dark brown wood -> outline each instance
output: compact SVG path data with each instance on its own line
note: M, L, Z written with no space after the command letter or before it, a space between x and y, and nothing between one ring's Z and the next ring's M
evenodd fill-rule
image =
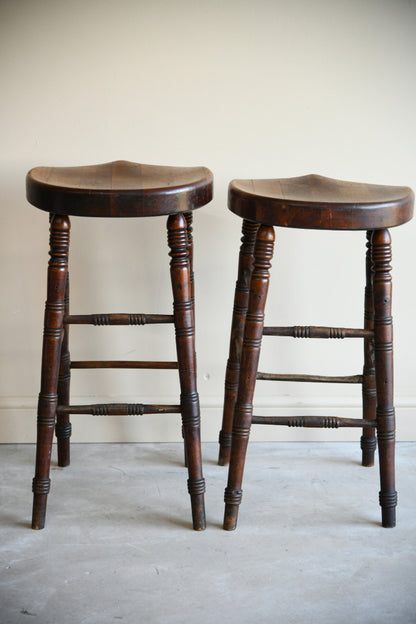
M366 329L342 328L338 328L314 326L292 326L290 327L264 327L263 331L263 335L272 336L288 336L296 338L309 338L332 339L357 338L373 338L373 332Z
M298 228L340 230L369 230L393 227L404 223L412 219L414 195L409 187L390 186L356 183L333 179L317 175L307 175L300 177L281 179L251 180L233 180L229 186L229 206L230 210L245 219L266 224Z
M222 427L219 436L219 465L225 465L229 464L231 446L232 430L234 411L237 396L241 354L249 296L249 288L253 267L255 242L259 224L254 223L244 220L242 227L242 234L238 268L238 277L236 282L228 360L226 370Z
M391 270L391 240L388 230L379 230L373 232L372 243L374 277L373 280L375 363L377 403L376 413L377 425L377 437L379 453L380 471L380 483L381 487L379 498L382 511L382 527L394 527L396 522L397 493L395 489L395 413L393 401L393 332L391 312L392 289Z
M372 420L368 421L364 419L350 418L344 418L329 416L293 416L289 417L285 416L260 416L252 415L252 424L281 425L291 427L322 428L358 427L373 428L374 424Z
M205 483L202 471L201 449L200 442L200 418L199 397L197 392L194 314L194 307L192 299L191 272L189 258L187 222L182 214L169 216L167 224L171 260L170 267L174 305L175 331L181 393L181 403L183 431L189 477L188 482L188 489L191 499L193 526L194 530L202 530L206 527L204 501Z
M60 368L58 382L58 405L69 405L70 399L70 391L71 369L69 346L69 327L64 324L64 329L60 361ZM55 428L55 432L57 440L58 466L65 467L70 465L70 439L72 431L72 427L69 419L69 415L57 413L57 419ZM67 275L65 294L65 318L69 313L69 272Z
M43 210L57 214L96 217L138 217L164 215L191 211L210 202L212 198L213 178L211 171L204 167L170 167L147 165L122 160L99 165L80 167L36 167L29 172L26 179L27 198L30 203Z
M363 381L363 375L345 376L331 376L313 375L291 374L277 374L258 372L257 376L257 380L277 381L304 382L321 383L338 383L361 384Z
M240 366L240 380L233 422L231 451L228 481L224 497L225 502L224 525L224 530L234 530L237 524L238 512L242 497L242 480L246 453L249 437L253 407L253 400L264 322L264 309L266 301L269 281L269 271L273 254L274 240L274 232L273 227L262 225L258 231L254 255L254 268L252 273L248 308L246 319Z
M149 314L136 314L117 313L113 314L100 314L78 315L66 315L64 320L65 324L90 324L96 326L113 326L117 325L121 326L134 325L142 325L157 324L174 323L173 315Z
M181 405L165 405L143 404L137 404L119 403L117 404L99 404L77 405L58 405L57 412L58 415L76 414L89 414L95 416L132 416L148 414L177 413L181 413Z
M395 418L393 402L393 344L391 310L391 243L388 228L403 224L413 217L414 195L410 188L358 184L311 175L298 178L275 180L233 180L229 187L229 209L256 227L260 223L255 256L255 266L251 279L248 313L240 328L240 334L245 332L239 372L233 380L233 389L238 392L235 408L228 482L225 494L224 528L228 530L235 528L242 495L242 478L251 423L260 424L313 427L363 427L361 442L363 465L373 465L376 445L374 432L376 428L379 449L380 471L380 503L382 510L382 526L389 527L395 526L395 510L397 502L394 469L395 437ZM275 226L331 230L367 230L366 284L365 295L364 329L319 327L313 326L263 327L263 313L266 299L271 253L262 237ZM275 374L257 372L261 341L261 335L290 336L297 338L341 338L352 337L364 339L364 366L362 375L338 377L332 376ZM322 416L270 417L252 415L253 396L256 379L263 380L344 383L362 383L363 405L363 419L354 419ZM224 411L231 404L226 393Z
M194 318L195 316L195 287L194 282L193 259L193 226L192 228L193 220L193 212L188 212L184 214L186 220L187 228L187 233L188 251L190 270L191 292L191 298L194 311ZM188 467L187 447L184 441L184 463L185 467ZM182 437L185 441L185 436L183 426L182 427Z
M116 369L120 368L127 369L178 369L178 363L174 361L165 361L167 362L159 361L71 361L71 369L107 369L111 368Z
M61 348L64 333L65 295L67 281L70 222L67 216L54 216L51 221L50 228L50 257L48 269L47 299L45 307L44 330L42 358L41 386L38 405L36 465L32 488L34 496L33 500L32 529L40 529L44 528L47 499L50 488L50 480L49 476L52 445L58 399L57 395Z
M40 529L44 527L47 497L50 487L49 475L53 433L55 426L58 443L58 462L61 467L69 464L69 438L71 433L70 414L127 415L181 413L189 465L188 488L191 496L193 525L197 531L205 528L204 494L205 486L202 471L200 436L199 398L196 389L196 361L194 339L194 331L192 211L212 200L213 174L204 167L183 168L150 166L124 161L88 167L37 167L29 172L26 179L27 197L32 204L50 213L51 233L51 258L48 270L48 293L45 316L41 388L38 411L38 434L35 476L33 482L34 495L32 527ZM174 298L174 314L128 314L122 313L69 315L69 293L68 260L70 222L68 215L99 217L132 217L172 215L168 222L169 240L171 248L171 273ZM181 405L111 404L70 405L70 369L111 368L152 369L179 369L181 388ZM138 325L175 323L178 362L141 361L71 361L69 351L69 325Z
M193 244L193 226L192 228L193 220L193 212L185 212L184 215L186 220L187 228L187 235L188 251L190 268L191 282L191 297L194 302L195 293L194 290L195 289L194 278L194 270L193 268L194 264L193 259L194 255Z
M373 466L376 447L376 437L375 433L377 400L376 389L375 371L374 350L374 336L364 339L364 355L363 378L362 393L363 415L364 419L373 421L375 427L371 428L365 427L361 438L362 460L362 466ZM364 303L364 327L374 333L374 315L373 292L372 248L371 240L372 238L372 231L367 231L366 271L366 281Z

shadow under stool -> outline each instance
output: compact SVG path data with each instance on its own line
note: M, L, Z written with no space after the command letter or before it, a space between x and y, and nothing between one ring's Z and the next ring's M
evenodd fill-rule
M193 254L192 231L192 211L208 203L212 198L213 179L210 171L203 167L182 168L145 165L122 160L101 165L81 167L38 167L31 170L26 177L27 200L35 206L50 213L50 258L48 268L40 392L38 405L36 467L33 483L33 506L32 529L44 528L47 499L50 488L50 463L54 430L57 438L59 467L70 464L69 440L71 433L70 414L115 415L181 413L194 530L205 529L204 493L205 489L201 459L199 398L197 394L192 260ZM136 217L153 217L167 215L168 244L170 249L170 271L173 295L173 314L130 314L122 313L75 315L69 314L69 287L68 266L70 223L69 216L121 218ZM178 369L181 395L179 405L118 404L70 405L70 373L74 368L83 369L103 368L146 369ZM137 361L70 361L68 331L70 324L107 325L139 325L172 323L175 327L177 362Z
M251 424L269 424L293 427L358 427L363 429L361 440L363 466L373 466L377 434L381 483L379 499L382 511L382 526L395 527L395 510L397 503L394 469L395 437L395 416L393 402L393 342L391 308L391 240L388 228L403 224L412 218L414 198L412 190L406 187L386 186L348 182L315 175L294 178L263 180L234 180L229 185L228 208L243 219L238 275L235 292L229 356L226 373L223 421L220 436L219 465L229 464L228 484L225 491L224 530L235 530L242 496L242 480ZM367 236L365 305L363 329L310 326L277 327L264 325L264 315L275 236L273 226L325 230L366 230ZM262 336L291 336L297 338L362 338L364 342L364 366L362 375L342 377L272 374L258 372ZM363 414L361 419L316 416L266 417L253 415L253 397L256 380L346 383L362 384Z

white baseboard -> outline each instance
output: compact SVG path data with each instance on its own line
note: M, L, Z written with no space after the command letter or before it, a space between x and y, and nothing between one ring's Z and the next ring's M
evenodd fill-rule
M168 414L124 417L97 417L86 415L72 415L72 441L85 443L130 442L175 442L181 440L180 414ZM323 397L300 401L289 397L270 397L256 401L255 413L260 415L285 415L294 416L310 414L318 414L324 416L361 417L361 405L358 401L340 397L335 400ZM25 397L0 397L0 443L33 443L36 439L36 399ZM252 425L251 439L257 441L349 441L358 440L361 434L361 429L342 428L337 430L296 428ZM396 400L397 441L416 441L416 397L398 398ZM201 422L202 440L208 442L217 441L222 419L222 398L201 398ZM134 397L126 398L114 397L72 397L73 404L123 402L137 402L177 404L177 398L167 397L163 400L151 398L138 400Z

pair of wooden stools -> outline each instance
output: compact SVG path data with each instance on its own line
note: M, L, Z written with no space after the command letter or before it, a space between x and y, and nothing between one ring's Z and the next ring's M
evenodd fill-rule
M410 188L345 182L314 175L299 178L233 181L229 188L229 209L244 219L234 306L229 356L226 375L223 423L220 435L220 465L230 462L228 483L225 493L224 529L234 529L242 496L242 477L251 423L309 427L362 427L362 464L373 465L377 434L380 469L380 501L383 527L394 527L397 498L394 475L395 421L393 402L393 345L391 307L391 243L388 229L412 219L414 196ZM200 440L200 413L197 389L194 329L192 211L212 200L213 176L208 169L201 167L187 168L161 167L118 161L97 166L61 168L37 167L27 175L27 198L30 203L50 214L50 254L44 326L41 383L38 407L36 467L33 483L33 529L44 528L53 437L56 432L59 466L69 465L70 414L123 415L158 413L181 413L194 530L205 529L204 490ZM168 215L167 225L173 300L173 315L126 313L70 315L68 268L70 217L151 217ZM367 230L365 309L363 329L320 327L264 327L264 313L274 241L274 226L328 230ZM351 377L294 376L257 373L262 335L319 338L364 338L364 374ZM69 393L71 368L178 368L181 393L179 405L116 404L71 405ZM137 325L174 323L178 362L108 361L70 361L67 330L71 324L111 325ZM256 379L358 383L362 385L363 419L332 418L313 416L291 417L253 417L253 397Z

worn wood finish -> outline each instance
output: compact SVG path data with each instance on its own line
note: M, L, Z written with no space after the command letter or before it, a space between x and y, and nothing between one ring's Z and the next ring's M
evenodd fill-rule
M339 376L307 375L305 374L277 374L260 372L256 375L258 380L275 381L279 381L323 383L335 383L358 384L363 384L363 375Z
M248 443L253 409L253 400L264 322L264 309L266 301L269 281L269 271L273 255L274 239L274 232L273 227L261 225L258 231L254 255L254 267L251 279L251 283L240 366L240 379L234 416L232 432L232 441L228 481L224 497L225 502L224 525L224 530L234 530L237 524L238 512L242 497L242 482L246 451Z
M35 474L32 486L34 496L33 501L32 529L40 529L44 528L47 499L50 488L50 480L49 476L53 436L56 418L56 410L58 402L58 381L60 366L61 347L64 333L65 295L67 282L70 224L68 217L62 216L54 216L51 221L50 228L50 257L48 269L47 299L45 307L44 330L42 357L41 386L38 405L36 463Z
M364 339L364 359L362 389L363 418L374 422L374 428L364 428L361 439L362 461L362 466L373 466L376 446L375 426L376 424L376 408L377 402L375 372L374 349L374 314L373 291L372 248L372 231L367 231L366 274L366 281L364 301L364 328L371 331L373 335Z
M237 401L231 392L225 393L224 412L233 423L231 453L228 482L225 492L224 528L229 531L235 528L242 495L242 480L247 446L251 424L285 425L291 427L363 427L361 442L363 466L373 465L376 445L375 429L379 448L380 472L380 500L383 527L394 527L397 498L394 470L395 436L395 418L393 402L393 344L391 310L391 243L388 228L400 225L413 218L414 193L407 187L396 187L359 184L310 175L302 177L278 180L233 180L229 187L229 209L254 227L260 226L257 237L254 268L246 293L250 290L248 314L242 316L238 326L239 336L244 335L240 367L232 378L227 368L226 384L230 376ZM271 252L265 241L275 226L331 230L367 230L366 281L363 329L312 326L264 327L264 307L266 301ZM328 339L361 338L364 342L364 366L362 375L338 376L272 374L257 371L262 335ZM358 383L362 385L363 415L362 419L316 416L253 416L253 395L256 380L340 383ZM273 245L270 237L268 245Z
M359 419L355 418L343 418L332 416L295 416L291 417L281 416L266 416L268 417L252 415L252 424L281 425L290 427L321 428L359 427L369 428L373 428L374 424L372 420Z
M126 313L112 313L110 314L69 315L66 315L64 320L65 324L90 324L96 326L119 326L138 325L161 324L174 323L173 315L149 314L140 314L134 313L130 314Z
M373 338L373 332L367 329L343 328L308 326L292 326L290 327L264 327L263 331L263 335L274 336L288 336L296 338L344 339L345 338Z
M45 316L41 386L38 411L38 434L35 476L33 480L34 497L32 523L33 528L44 528L47 497L50 487L49 475L53 433L55 428L58 441L58 464L66 467L70 461L69 437L71 433L70 414L91 414L97 416L130 416L134 415L178 413L182 415L186 452L189 463L188 488L191 496L193 527L198 530L205 528L204 494L205 488L201 458L199 401L196 385L196 361L194 339L194 309L192 211L212 200L213 174L204 167L183 168L150 166L124 161L118 161L101 165L86 167L37 167L29 172L26 179L27 197L30 203L50 213L50 259L48 271L48 293ZM70 223L68 215L88 217L133 217L171 215L168 220L169 242L171 249L171 274L174 299L174 314L160 314L122 313L70 315L69 310L69 291L68 260ZM181 396L181 405L157 405L120 403L112 404L70 405L70 383L71 369L92 369L96 368L151 369L179 369ZM69 325L87 324L96 326L161 324L174 323L179 361L71 361L69 351Z
M164 215L175 213L188 212L208 203L212 199L213 179L211 171L204 167L170 167L149 165L120 160L99 165L80 167L37 167L29 171L26 180L27 199L33 205L43 210L57 214L96 217L138 217Z
M238 268L238 274L235 291L228 360L226 370L222 427L219 436L219 465L228 465L230 456L233 418L235 405L237 397L240 363L246 317L248 305L250 281L253 269L254 249L259 224L244 220L242 226L242 234Z
M356 183L333 179L317 175L308 175L294 178L265 180L233 180L229 187L229 209L243 218L253 221L286 227L338 230L368 230L393 227L404 223L412 219L414 195L409 187L390 186Z
M89 414L95 416L135 416L147 414L160 414L181 413L181 405L162 405L146 404L114 403L112 404L99 404L77 405L58 405L57 410L57 415L78 414Z
M194 530L205 530L205 517L204 502L205 482L202 472L202 466L200 440L200 412L196 381L196 367L194 309L192 298L191 271L189 259L187 223L183 215L171 215L168 219L168 241L171 259L170 267L174 305L175 331L181 393L182 422L189 476L188 483L188 489L191 499Z
M116 369L120 368L125 369L177 369L179 364L175 361L132 361L128 360L126 361L72 361L69 366L73 369L107 369L111 368Z
M376 411L377 429L380 469L380 482L381 488L379 498L382 511L382 526L387 527L394 527L396 522L397 493L395 489L395 413L393 401L393 332L391 310L392 292L391 265L391 239L388 230L373 231L372 242L374 276L373 281L374 315L374 340L377 404Z

